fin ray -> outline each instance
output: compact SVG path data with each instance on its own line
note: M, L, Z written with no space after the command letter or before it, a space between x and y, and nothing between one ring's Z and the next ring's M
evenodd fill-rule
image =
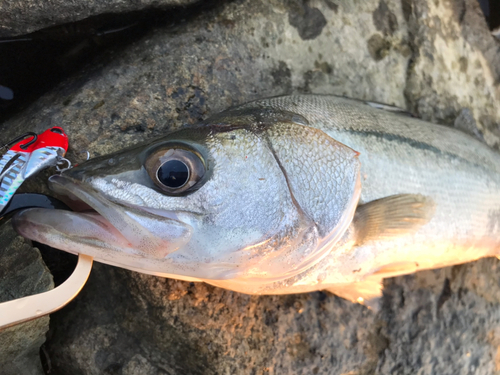
M383 287L382 283L382 279L368 279L356 283L335 285L325 289L339 297L340 297L355 303L359 303L364 305L373 310L378 311L380 298L382 297L382 291Z
M374 239L400 237L398 236L415 233L421 227L430 221L435 211L435 203L431 198L418 194L399 194L380 199L358 206L354 218L353 223L356 230L356 243L359 245Z

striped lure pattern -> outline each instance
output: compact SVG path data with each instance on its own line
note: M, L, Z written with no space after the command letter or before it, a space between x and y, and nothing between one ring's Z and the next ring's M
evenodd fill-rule
M44 169L55 165L65 156L68 146L68 139L62 128L58 127L53 127L38 135L34 135L28 139L24 139L16 143L4 154L0 160L0 212L4 209L14 194L24 181L35 174Z

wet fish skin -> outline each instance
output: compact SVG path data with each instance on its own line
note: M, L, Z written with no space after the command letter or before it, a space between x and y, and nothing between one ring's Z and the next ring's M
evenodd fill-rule
M94 256L96 260L147 273L187 280L198 280L245 293L280 294L326 289L351 300L368 300L379 297L382 279L419 270L462 263L498 253L500 221L500 156L480 142L456 130L370 107L362 102L333 96L301 95L259 100L222 112L196 127L175 132L151 143L92 160L52 180L52 187L56 192L74 195L88 203L94 199L102 200L98 215L66 214L64 226L51 216L47 226L39 217L55 213L34 210L21 213L15 220L15 228L25 236L71 252L81 252ZM152 180L144 166L157 150L171 147L185 148L199 156L207 170L193 190L179 196L166 195ZM75 235L72 222L90 232ZM108 238L103 228L117 228ZM145 236L139 233L141 227L148 229ZM162 244L176 244L169 247L160 251Z
M500 158L498 154L479 141L453 129L382 111L375 110L358 102L347 99L322 96L274 98L255 102L251 106L285 109L307 117L310 123L336 140L360 152L362 190L359 204L371 202L398 194L417 194L431 198L435 204L435 210L431 220L414 234L376 238L360 246L347 246L346 251L333 251L323 265L309 275L303 274L302 283L312 282L316 274L321 274L322 283L336 284L331 290L348 298L357 300L359 296L369 298L380 294L381 278L414 272L420 269L434 268L467 262L486 256L497 255L498 249L500 191L499 186Z

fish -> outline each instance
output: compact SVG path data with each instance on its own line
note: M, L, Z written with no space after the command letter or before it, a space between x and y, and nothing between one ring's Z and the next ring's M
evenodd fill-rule
M71 253L91 255L96 261L143 273L189 281L198 281L245 294L288 294L327 290L343 298L373 306L381 298L383 278L469 262L484 257L496 257L500 252L500 155L485 144L456 129L423 121L369 102L330 95L292 95L257 100L223 111L197 125L171 132L160 138L108 155L92 159L49 179L49 185L54 193L86 208L79 211L64 211L35 208L22 211L13 218L14 229L24 237Z

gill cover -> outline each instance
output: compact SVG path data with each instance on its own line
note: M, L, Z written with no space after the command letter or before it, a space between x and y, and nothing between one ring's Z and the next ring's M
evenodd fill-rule
M209 121L219 126L237 127L252 124L249 128L267 141L268 146L284 176L293 202L299 214L300 225L282 236L294 238L273 238L252 247L255 251L260 247L277 247L273 250L255 252L266 253L253 268L256 274L265 282L292 277L310 267L325 257L332 249L332 245L338 241L348 228L353 218L359 199L361 190L359 153L335 140L319 129L310 127L304 117L290 112L248 107L224 112ZM251 272L243 278L250 278L256 281Z

